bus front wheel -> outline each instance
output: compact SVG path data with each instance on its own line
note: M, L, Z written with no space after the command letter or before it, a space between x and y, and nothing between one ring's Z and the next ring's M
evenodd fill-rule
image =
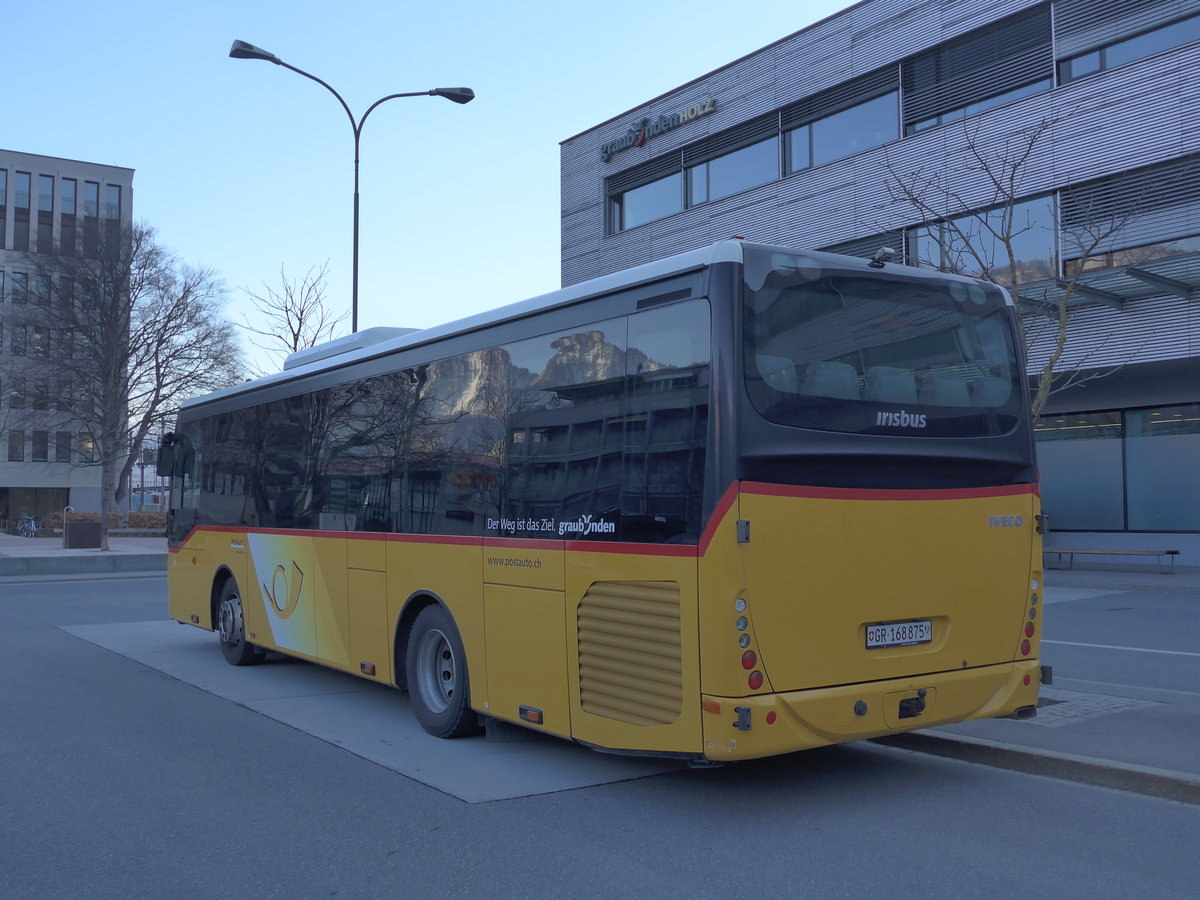
M435 737L456 738L479 732L478 721L470 706L468 673L464 649L455 623L446 609L439 605L430 605L417 615L408 637L405 668L409 693L414 713L424 730Z
M230 578L223 586L218 603L217 619L221 648L226 661L235 666L242 666L260 663L266 654L246 639L242 604L236 581Z

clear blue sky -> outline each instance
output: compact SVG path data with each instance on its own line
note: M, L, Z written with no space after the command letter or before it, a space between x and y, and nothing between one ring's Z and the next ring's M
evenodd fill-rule
M306 0L214 0L195 2L62 0L50 6L8 4L3 25L7 82L0 147L134 168L134 218L158 228L160 240L190 263L211 267L224 277L235 321L247 305L243 289L278 283L281 264L293 276L329 260L329 302L349 307L353 173L352 127L336 99L317 84L272 63L228 59L232 39L246 40L331 83L359 117L379 96L440 86L470 86L478 98L464 107L434 96L393 100L373 112L362 133L360 329L380 325L426 327L559 287L559 142L850 5L849 0L739 0L600 0L584 3L467 1L436 3Z

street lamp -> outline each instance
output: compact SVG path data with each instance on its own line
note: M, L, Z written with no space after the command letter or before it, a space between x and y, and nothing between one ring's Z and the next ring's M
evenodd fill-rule
M459 104L469 103L475 95L472 89L464 87L448 88L436 88L426 91L395 93L383 97L373 103L357 121L342 96L331 86L321 79L283 61L270 52L240 40L234 40L228 56L237 59L251 59L268 61L291 70L320 84L332 93L343 107L350 121L354 136L353 250L352 275L352 333L357 333L358 319L359 224L359 153L361 132L366 119L376 107L389 100L405 97L422 96L440 96Z

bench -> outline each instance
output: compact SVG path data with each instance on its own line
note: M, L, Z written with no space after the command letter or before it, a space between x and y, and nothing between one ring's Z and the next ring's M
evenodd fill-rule
M1069 560L1066 568L1072 569L1075 555L1115 556L1113 557L1154 557L1161 569L1163 558L1169 558L1173 569L1176 556L1180 555L1180 551L1176 549L1157 550L1147 549L1115 549L1046 547L1042 551L1047 558L1051 555L1057 556L1057 568L1063 568L1062 562L1064 555ZM1163 569L1164 575L1171 569Z

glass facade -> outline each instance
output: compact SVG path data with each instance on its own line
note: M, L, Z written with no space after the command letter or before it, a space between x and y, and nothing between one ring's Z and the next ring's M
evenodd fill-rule
M1194 462L1200 458L1200 403L1131 410L1044 416L1037 425L1038 459L1042 477L1043 509L1050 517L1051 531L1200 532L1200 474Z

